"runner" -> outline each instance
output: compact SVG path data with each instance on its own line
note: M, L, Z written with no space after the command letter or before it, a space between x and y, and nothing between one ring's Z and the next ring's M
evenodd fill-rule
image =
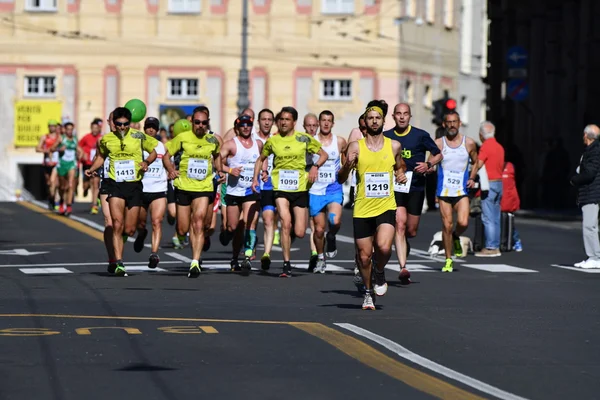
M281 243L283 252L283 271L280 277L291 277L290 253L292 226L296 237L303 238L306 230L309 182L313 183L317 179L318 170L327 160L327 153L321 149L321 144L309 135L294 131L298 116L297 111L292 107L282 107L279 123L280 132L267 140L255 165L253 189L257 193L259 189L258 174L263 168L263 163L270 155L274 154L272 178L274 189L274 196L278 213L280 217L282 225ZM306 171L306 152L313 154L318 153L320 157L310 170L310 173Z
M248 116L243 115L234 122L239 135L224 143L220 153L223 164L223 173L227 173L227 190L226 195L227 229L224 233L224 242L228 244L233 238L233 254L230 265L232 271L242 271L245 275L249 274L251 267L251 260L256 241L256 226L258 219L260 192L256 193L252 189L254 166L263 148L262 140L255 140L251 133L254 121ZM244 241L244 260L240 269L238 260L239 254L242 247Z
M309 190L309 212L314 228L314 244L317 254L317 262L313 272L325 273L326 267L325 254L325 240L327 240L327 258L333 258L337 255L336 235L340 228L343 202L343 191L342 186L337 180L337 174L345 159L343 153L346 148L346 140L331 133L334 125L334 114L328 110L323 110L319 116L319 132L315 138L322 145L322 149L328 154L328 160L319 168L318 178ZM325 237L325 230L329 221L329 231ZM313 161L317 160L318 156L314 154Z
M101 168L92 173L100 178L99 195L101 207L104 219L104 227L103 238L108 257L108 264L107 271L110 273L114 273L117 266L114 252L112 219L108 202L108 193L106 181L107 181L108 177L110 162L110 158L107 157L102 168ZM111 112L107 120L110 131L108 132L116 132L116 128L112 119L113 113ZM92 166L99 152L99 145L100 141L98 140L96 144L96 150L92 164Z
M273 168L273 157L272 153L267 160L267 170L262 172L260 184L260 188L261 198L260 203L264 228L264 253L261 259L261 268L265 271L269 269L271 264L270 255L274 242L276 226L276 211L273 190L273 186L270 175ZM259 122L258 120L259 129L255 138L262 142L263 146L271 136L271 130L274 123L275 116L270 109L263 109L258 113Z
M82 162L83 180L83 196L87 197L89 191L91 188L92 195L90 213L94 215L98 213L98 195L100 180L99 176L95 175L90 178L85 175L85 171L91 167L96 151L96 145L101 136L102 126L102 120L97 118L92 121L91 126L91 132L82 137L78 142L83 154L81 162Z
M65 134L59 141L54 144L53 149L59 151L59 162L57 168L57 172L59 179L59 185L61 194L61 198L64 202L61 204L59 212L61 215L70 216L72 212L72 204L74 197L74 193L77 165L77 161L81 156L81 150L78 146L77 140L73 135L74 125L69 122L64 125Z
M58 187L58 177L56 169L56 165L58 164L59 156L58 151L52 151L52 149L56 143L60 140L60 135L57 128L59 123L55 120L52 119L48 121L48 127L49 133L41 137L35 152L44 153L43 164L42 162L44 175L48 192L48 205L50 210L55 210L55 200Z
M467 229L470 212L470 206L467 189L472 188L478 169L478 161L476 145L474 140L459 133L461 123L459 114L455 111L450 111L444 116L443 125L446 130L446 136L435 140L437 145L444 157L438 168L437 194L443 227L442 236L446 259L442 272L453 272L452 248L457 257L462 257L462 247L460 241L460 235ZM453 212L457 213L456 226L453 233ZM469 176L469 158L473 165Z
M128 276L122 259L123 255L124 236L134 236L139 218L139 211L142 201L143 187L141 181L143 174L154 161L157 156L155 149L158 144L156 139L131 128L131 113L127 108L119 107L113 111L113 120L116 130L105 135L99 141L99 152L94 162L86 174L90 178L96 170L102 166L106 157L110 158L108 176L103 183L107 192L113 228L113 243L116 261L115 274L119 276ZM143 159L143 149L149 153L148 158Z
M193 130L181 133L167 143L163 161L171 179L174 179L175 193L177 205L177 230L180 237L185 236L189 230L192 250L192 260L187 278L197 278L201 271L201 255L205 240L205 231L207 214L214 199L213 162L219 174L219 181L224 180L224 176L221 172L220 142L218 138L208 132L209 120L207 111L194 111L192 122ZM170 161L170 154L176 154L181 150L181 160L178 172Z
M402 146L402 155L407 167L406 175L407 179L406 184L395 184L394 190L396 205L396 223L395 246L400 268L399 279L404 285L410 283L410 274L406 266L407 259L410 252L410 245L406 239L416 237L425 198L425 175L429 169L440 162L442 155L431 136L425 131L410 125L410 121L412 116L410 106L404 102L396 105L392 116L396 124L395 128L384 132L384 136L400 142ZM425 163L426 152L432 153Z
M310 244L311 254L309 262L308 271L311 272L315 270L318 260L318 253L315 244L314 236L315 228L313 219L309 218L310 233L309 242ZM317 134L319 127L319 122L317 116L313 113L309 113L304 116L303 122L303 126L306 134L308 134L313 137ZM307 153L306 170L309 171L313 164L313 155Z
M357 180L355 206L353 211L355 244L359 254L359 264L365 288L362 310L375 310L374 294L382 297L387 291L387 283L385 279L385 267L390 257L394 234L395 212L396 208L393 192L394 181L404 183L408 180L404 173L406 167L402 159L401 144L383 136L384 112L381 106L369 106L365 112L365 120L367 127L367 137L348 145L346 162L337 175L341 183L345 182L354 167L357 171ZM372 271L375 279L374 290L372 288L371 276ZM376 265L373 272L373 264Z
M148 232L146 228L147 215L150 214L152 226L152 241L148 267L152 269L157 267L160 260L157 254L162 236L162 223L165 213L167 205L167 174L162 159L165 153L165 149L162 142L158 142L155 150L157 154L156 160L149 166L143 177L142 182L143 187L142 206L139 213L138 228L138 235L134 243L134 251L138 253L142 251L144 246L144 242ZM144 127L144 131L146 135L154 137L159 128L159 120L153 117L149 117L145 119ZM148 159L149 153L144 150L144 159Z

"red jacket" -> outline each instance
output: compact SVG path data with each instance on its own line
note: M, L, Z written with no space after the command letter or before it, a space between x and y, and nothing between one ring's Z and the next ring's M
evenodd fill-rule
M501 212L514 212L520 208L520 199L517 191L515 177L515 170L513 164L509 162L506 162L504 168L502 177L503 187L503 192L501 202Z

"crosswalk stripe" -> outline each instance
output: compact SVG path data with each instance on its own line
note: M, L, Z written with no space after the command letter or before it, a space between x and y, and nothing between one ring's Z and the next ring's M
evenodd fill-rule
M432 272L441 271L441 267L436 269L432 267L420 264L411 264L407 265L407 267L410 272ZM398 272L400 271L400 266L397 264L388 264L385 269L389 269Z
M462 266L469 268L490 272L499 273L513 273L517 272L532 273L536 273L540 271L510 266L512 265L500 264L462 264Z
M556 264L552 264L551 266L563 269L575 271L585 273L592 273L592 274L596 273L600 273L600 269L586 269L563 265Z
M149 268L146 266L126 266L126 270L129 272L130 271L134 271L143 272L147 271L152 272L164 272L168 270L163 269L158 267L154 269Z
M33 275L34 274L63 274L72 273L72 271L62 267L59 267L55 268L20 268L19 270L24 273Z

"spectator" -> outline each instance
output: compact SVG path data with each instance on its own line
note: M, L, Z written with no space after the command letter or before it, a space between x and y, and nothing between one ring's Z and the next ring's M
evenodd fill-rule
M582 208L583 220L582 228L583 232L583 239L587 260L575 264L576 267L588 269L595 268L600 268L600 242L598 234L598 218L600 198L600 145L597 139L600 133L600 129L595 125L589 125L584 128L583 142L586 147L581 158L576 174L571 179L571 184L578 189L578 197L577 204Z
M501 202L501 211L504 213L513 213L520 208L520 198L516 187L515 170L514 165L506 161L502 177L503 191ZM515 224L513 222L513 232L512 234L513 250L517 252L522 252L522 243Z
M495 140L495 126L489 121L481 122L479 134L482 144L479 154L479 168L485 165L489 181L489 191L487 195L482 197L482 221L484 226L485 238L485 248L474 254L478 257L496 257L501 255L500 250L501 220L501 209L500 204L503 190L502 183L502 178L504 167L504 148Z

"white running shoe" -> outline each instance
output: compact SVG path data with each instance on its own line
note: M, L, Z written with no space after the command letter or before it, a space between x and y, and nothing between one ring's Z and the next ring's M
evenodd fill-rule
M380 272L376 269L374 269L374 274L375 280L374 287L374 291L377 296L383 296L387 293L388 287L388 285L385 278L385 270L381 272Z
M590 259L585 259L587 260L584 260L580 262L574 264L574 267L580 268Z
M326 264L325 260L318 260L315 268L313 272L315 273L319 273L324 274L326 269Z
M376 310L371 293L367 292L368 293L365 293L363 302L362 307L363 310Z
M600 261L591 259L587 259L584 264L580 266L580 268L585 269L600 269Z

